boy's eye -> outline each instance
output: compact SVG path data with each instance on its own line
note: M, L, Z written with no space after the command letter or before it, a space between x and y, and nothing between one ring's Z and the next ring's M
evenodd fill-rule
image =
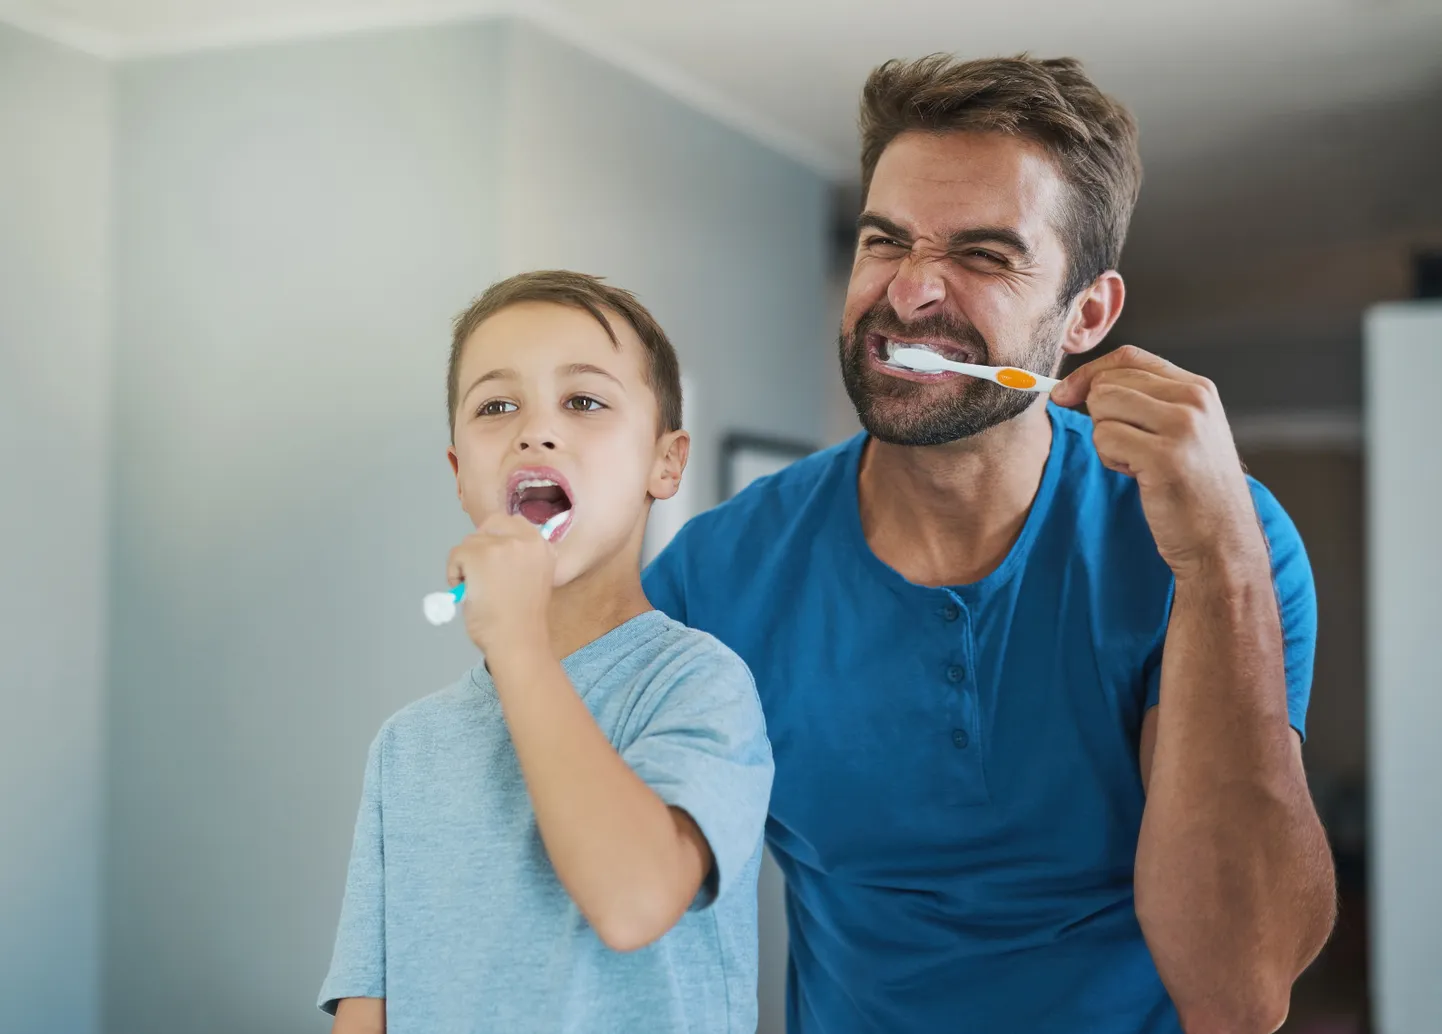
M503 400L489 400L481 405L477 411L479 416L496 416L515 411L517 407L514 403Z
M569 408L582 412L593 412L605 408L603 404L597 399L587 396L574 396L566 401L565 405Z

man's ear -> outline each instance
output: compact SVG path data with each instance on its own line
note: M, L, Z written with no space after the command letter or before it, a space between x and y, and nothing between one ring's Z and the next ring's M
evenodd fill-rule
M1116 270L1108 270L1080 293L1069 306L1062 341L1063 352L1072 355L1085 354L1100 344L1120 316L1125 298L1125 286L1121 275Z
M655 499L662 500L672 498L679 489L681 481L689 456L690 436L685 430L677 430L662 435L657 441L656 456L647 492Z

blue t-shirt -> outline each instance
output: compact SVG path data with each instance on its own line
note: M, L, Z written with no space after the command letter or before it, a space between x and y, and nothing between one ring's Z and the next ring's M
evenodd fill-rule
M796 463L690 522L646 572L644 586L653 604L735 648L755 675L777 764L767 838L785 878L789 932L788 1029L794 1034L895 1034L925 1031L1157 1034L1181 1029L1142 936L1134 910L1133 869L1144 802L1138 752L1143 714L1156 701L1173 581L1144 519L1136 483L1099 463L1087 417L1048 405L1054 439L1035 500L1013 549L994 572L975 584L932 589L909 582L875 556L862 533L856 484L865 435ZM1270 493L1253 482L1253 498L1269 539L1285 634L1289 713L1300 733L1309 694L1315 632L1315 596L1309 566L1294 526Z
M686 810L703 832L715 857L715 869L686 915L661 939L638 951L620 954L603 945L559 883L545 850L493 682L482 664L455 686L406 707L385 724L370 749L333 961L320 993L320 1007L332 1013L342 997L385 997L388 1034L522 1034L528 1032L587 1034L754 1034L756 1026L756 885L772 763L754 683L737 656L710 637L651 610L566 657L563 667L600 727L628 764L668 804Z

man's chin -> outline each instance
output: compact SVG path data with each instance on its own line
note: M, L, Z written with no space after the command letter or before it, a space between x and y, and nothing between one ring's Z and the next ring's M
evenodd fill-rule
M997 404L938 410L934 407L927 407L914 400L902 403L897 400L870 400L858 409L859 421L872 438L888 444L904 446L939 446L977 437L1018 417L1028 409L1034 399L1015 392L1013 398L998 400Z

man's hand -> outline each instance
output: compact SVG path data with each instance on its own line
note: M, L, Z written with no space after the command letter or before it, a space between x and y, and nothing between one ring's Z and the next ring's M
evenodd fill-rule
M523 639L544 641L555 570L554 550L534 525L519 515L496 515L488 519L449 554L448 575L450 585L465 581L467 588L463 606L468 635L483 652Z
M1052 391L1052 399L1062 406L1086 405L1094 423L1094 442L1103 464L1137 479L1143 510L1161 555L1180 580L1203 571L1218 561L1236 559L1265 563L1266 549L1244 473L1216 388L1209 381L1133 346L1125 346L1074 371Z

